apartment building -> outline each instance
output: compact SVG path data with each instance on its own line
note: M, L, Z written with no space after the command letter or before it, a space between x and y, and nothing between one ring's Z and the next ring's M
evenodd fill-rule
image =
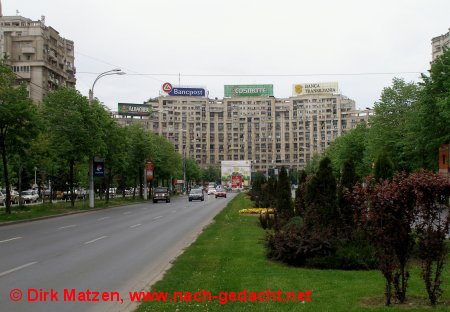
M11 67L16 74L19 81L25 82L31 99L36 103L41 102L43 98L49 91L53 90L60 85L74 87L76 82L75 75L76 72L74 64L74 42L61 37L58 32L54 28L45 25L45 18L36 21L20 16L2 16L0 11L0 58L4 59Z
M152 112L150 117L113 113L119 124L126 125L136 122L142 122L145 128L169 139L179 153L195 160L203 167L211 165L219 166L222 160L251 160L254 170L265 172L269 169L283 166L300 169L316 154L322 153L334 139L363 122L368 123L372 110L356 111L354 101L338 93L326 92L300 93L288 98L279 99L267 94L251 94L247 91L237 95L225 92L226 96L222 99L210 99L206 97L186 96L162 96L147 104ZM244 88L265 88L272 85L255 85ZM324 84L314 84L320 87Z
M443 54L443 50L445 46L446 47L450 49L450 29L449 27L449 31L445 34L432 38L431 42L432 46L432 61L433 61L439 56Z

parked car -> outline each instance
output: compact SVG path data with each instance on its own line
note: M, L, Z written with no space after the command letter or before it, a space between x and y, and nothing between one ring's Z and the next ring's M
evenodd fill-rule
M204 194L203 189L199 188L195 188L197 189L191 189L188 196L189 201L198 200L204 201Z
M17 204L19 200L19 193L17 191L10 189L10 200L11 204ZM6 202L6 189L2 189L1 192L4 196L5 197L4 201Z
M38 192L35 190L25 190L27 191L22 191L21 196L21 202L24 203L34 203L38 201L39 197Z
M222 197L226 198L227 197L225 189L221 188L222 187L217 187L216 189L215 198Z
M153 203L156 203L161 200L166 201L166 203L169 203L170 201L170 193L168 187L155 187L153 193Z

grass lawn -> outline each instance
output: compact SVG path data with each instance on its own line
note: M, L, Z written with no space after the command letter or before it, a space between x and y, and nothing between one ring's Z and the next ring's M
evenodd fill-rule
M296 268L266 260L263 240L265 232L259 225L258 217L238 215L239 209L250 207L251 203L244 194L239 194L215 219L214 223L206 229L199 237L174 263L171 269L164 275L163 279L155 284L151 290L156 291L169 292L169 297L173 291L192 292L205 290L218 297L221 292L241 292L246 289L248 299L250 293L270 290L275 292L279 289L283 292L296 292L311 290L311 302L238 302L228 302L222 305L215 299L211 302L170 302L148 302L141 304L137 311L141 312L146 311L401 311L405 310L422 311L450 311L450 280L449 265L445 268L444 299L448 305L441 305L434 309L427 306L425 290L419 275L419 269L414 267L407 296L416 308L412 309L410 304L388 308L384 308L384 282L380 271L354 271L320 270Z
M89 201L87 200L75 201L75 205L72 209L70 201L58 201L51 204L47 201L46 203L34 205L18 206L11 207L11 214L5 214L5 206L0 206L0 223L3 222L25 220L42 217L56 215L73 212L89 210ZM134 200L130 197L123 198L121 197L117 197L112 199L110 197L108 205L104 200L95 200L95 208L107 208L116 206L142 202L143 200L138 197Z

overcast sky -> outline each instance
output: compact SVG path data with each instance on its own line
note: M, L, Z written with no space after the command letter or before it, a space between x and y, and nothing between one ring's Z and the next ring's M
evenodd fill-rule
M104 77L96 83L94 91L96 97L113 110L117 110L117 103L142 103L152 97L157 97L165 81L177 84L207 87L211 98L222 98L225 84L273 84L275 97L291 97L293 83L338 82L341 93L355 101L358 108L372 107L379 98L383 88L390 85L393 77L401 77L408 81L420 81L420 72L427 73L431 59L431 38L447 33L450 26L450 0L379 0L375 1L355 0L296 0L173 0L169 1L135 0L1 0L4 15L19 15L35 20L45 16L46 25L55 28L63 37L74 41L77 88L85 96L99 73L118 67L128 75Z

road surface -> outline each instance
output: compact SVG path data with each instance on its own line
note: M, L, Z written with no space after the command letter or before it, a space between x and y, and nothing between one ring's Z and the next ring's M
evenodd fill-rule
M141 290L160 277L173 259L181 253L182 249L191 243L201 231L235 194L229 193L226 199L208 196L204 202L197 201L189 202L186 196L172 198L171 203L144 203L98 211L0 227L0 311L130 311L137 306L129 301L128 292ZM104 302L93 302L96 292L113 295Z

